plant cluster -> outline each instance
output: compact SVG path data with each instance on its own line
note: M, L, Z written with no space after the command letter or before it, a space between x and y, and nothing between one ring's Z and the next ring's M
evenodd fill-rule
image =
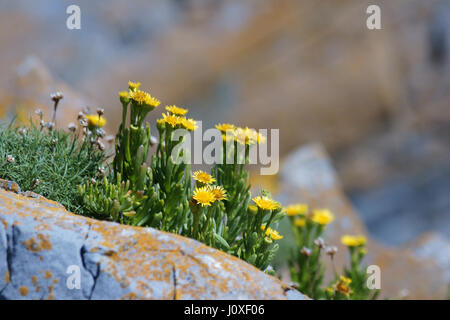
M77 191L78 185L89 179L98 176L106 158L105 153L95 144L81 132L75 132L75 127L71 127L73 132L66 132L62 130L55 130L54 122L45 122L43 112L37 109L38 125L30 119L30 125L25 127L16 126L16 122L11 122L8 126L0 128L0 178L14 181L24 190L29 190L61 203L70 211L81 214L85 213L82 200Z
M248 172L245 168L251 147L266 140L255 130L227 124L216 125L223 135L223 163L215 164L210 173L202 171L191 172L191 166L185 161L178 161L189 157L188 150L180 147L189 133L197 129L196 121L186 117L188 110L174 105L167 105L161 119L157 119L158 140L152 136L150 125L144 121L148 113L160 105L160 101L146 92L140 89L140 83L129 82L128 90L118 93L122 106L122 121L115 139L115 157L109 174L99 181L87 181L79 187L79 192L83 199L85 208L89 214L101 218L137 226L149 226L196 239L206 244L236 256L263 270L267 268L278 247L273 241L283 238L272 228L283 216L281 205L272 199L268 193L253 199L254 205L250 204L251 198ZM149 159L150 147L155 147L154 153ZM240 147L245 151L240 156L237 151Z
M362 236L343 235L341 242L348 248L350 264L338 274L333 263L338 248L326 244L322 238L328 225L334 221L334 215L327 209L310 210L306 204L291 205L284 208L265 191L253 198L250 191L249 173L246 168L252 148L265 142L265 138L253 129L241 128L231 124L217 124L216 129L220 131L223 144L219 162L212 166L210 172L199 170L192 172L188 162L189 150L181 147L191 132L197 129L196 121L187 117L188 110L172 105L166 106L161 118L156 121L158 138L152 137L150 126L145 120L148 114L160 105L160 101L140 88L140 83L129 82L128 90L118 93L122 107L122 121L115 137L105 137L103 108L92 114L78 113L78 125L69 124L67 132L56 128L56 112L63 95L58 92L50 96L54 104L52 121L46 122L42 111L37 110L38 125L31 120L29 127L17 127L14 122L0 131L0 178L17 182L22 189L33 191L62 204L69 210L79 214L136 226L147 226L189 237L238 257L273 275L269 265L278 248L277 241L283 238L274 228L285 215L290 220L296 245L288 261L292 280L296 283L299 290L314 299L375 299L380 291L367 288L367 276L362 261L366 253L366 239ZM325 262L328 256L333 268L333 280L324 286ZM115 144L114 158L108 163L103 140Z
M334 257L337 253L338 249L334 246L327 245L322 237L328 224L332 223L335 217L328 209L316 209L310 212L306 204L295 204L286 207L285 211L290 220L297 249L292 250L288 261L292 280L297 284L299 290L314 299L323 299L340 300L355 299L360 300L375 299L380 291L368 289L366 269L362 265L362 261L367 252L365 248L366 238L362 236L343 235L341 242L348 248L350 255L350 266L344 268L342 274L338 274L334 265ZM324 256L328 256L332 265L334 275L331 283L327 287L323 287L325 269Z

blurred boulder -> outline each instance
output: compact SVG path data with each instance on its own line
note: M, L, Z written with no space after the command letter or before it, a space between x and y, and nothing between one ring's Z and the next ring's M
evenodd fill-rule
M68 85L62 81L55 78L41 60L35 56L28 56L17 68L7 88L0 97L1 104L5 114L11 118L17 115L17 120L21 123L27 124L30 118L37 121L38 117L33 113L37 109L41 109L44 113L44 121L51 121L53 113L53 104L50 95L58 91L63 94L63 98L59 103L56 115L56 123L57 127L66 128L70 122L77 123L77 114L87 107L91 109L91 112L95 112L97 106L88 98L74 90Z

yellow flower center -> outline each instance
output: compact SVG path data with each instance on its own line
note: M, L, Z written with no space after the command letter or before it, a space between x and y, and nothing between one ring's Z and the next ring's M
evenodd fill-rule
M196 188L194 191L193 198L199 204L203 207L208 206L210 206L216 199L214 195L208 188L204 187L200 188Z

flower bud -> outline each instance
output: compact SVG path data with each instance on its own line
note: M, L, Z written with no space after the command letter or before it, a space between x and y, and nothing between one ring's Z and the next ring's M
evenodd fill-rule
M6 160L8 163L13 163L15 162L15 158L11 155L7 155Z
M300 252L302 252L300 253L308 257L312 254L312 250L308 248L304 247L303 247Z
M336 246L327 246L325 250L326 254L332 257L336 254L338 250Z

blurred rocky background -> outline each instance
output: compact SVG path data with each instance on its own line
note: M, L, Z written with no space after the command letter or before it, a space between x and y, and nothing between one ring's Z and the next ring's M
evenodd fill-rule
M166 103L189 107L193 117L204 121L204 127L227 121L256 128L280 128L280 149L282 157L290 160L299 146L309 143L320 143L329 155L328 161L335 167L342 188L373 238L386 247L417 246L417 239L440 239L436 243L447 243L450 231L450 0L357 0L303 0L226 0L178 0L90 1L13 0L0 3L0 115L26 118L31 110L49 105L49 93L60 89L66 95L61 105L66 111L59 114L59 125L67 124L82 107L105 107L110 133L118 127L120 109L117 94L128 80L140 81L146 89ZM366 28L366 9L371 3L381 6L382 30L371 31ZM67 30L66 7L75 3L81 7L81 30ZM296 200L283 193L285 181L267 178L256 183L280 190L280 199ZM444 256L444 264L449 271L449 245L439 245L432 251ZM423 232L437 232L437 238L423 236ZM152 118L159 117L159 112L153 112Z

